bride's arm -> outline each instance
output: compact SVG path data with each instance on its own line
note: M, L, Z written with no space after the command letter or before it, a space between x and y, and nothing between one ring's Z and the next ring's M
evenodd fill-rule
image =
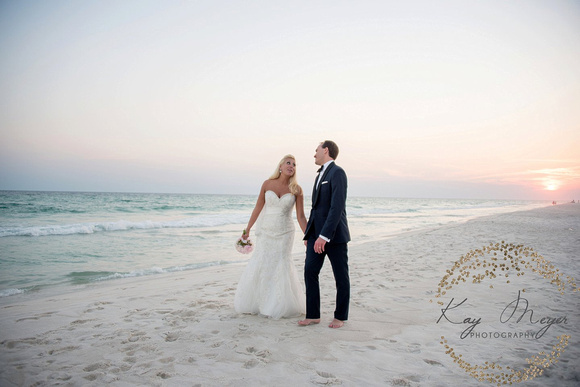
M307 222L304 211L304 199L303 195L301 190L301 192L296 198L296 214L299 225L303 232L304 233L305 233L307 224Z
M241 234L244 239L248 239L250 234L250 230L256 221L264 206L265 202L265 187L267 182L264 182L262 186L255 206L247 225L245 230L245 234Z

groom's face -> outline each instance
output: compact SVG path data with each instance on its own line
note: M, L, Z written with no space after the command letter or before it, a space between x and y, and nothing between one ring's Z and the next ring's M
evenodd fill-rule
M315 164L318 165L323 165L324 163L324 157L325 149L321 147L323 146L321 145L319 145L316 149L314 157L315 159Z

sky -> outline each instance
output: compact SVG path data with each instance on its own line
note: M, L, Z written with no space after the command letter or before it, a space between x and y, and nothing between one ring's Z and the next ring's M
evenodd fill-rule
M348 174L350 196L541 200L580 200L580 2L575 0L453 1L228 1L144 0L22 1L0 0L0 190L19 190L255 194L286 153L296 156L298 181L309 194L315 177L314 150L322 140L334 140L341 149L336 161Z

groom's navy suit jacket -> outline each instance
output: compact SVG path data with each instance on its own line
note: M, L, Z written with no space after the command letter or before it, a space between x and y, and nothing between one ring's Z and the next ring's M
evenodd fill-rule
M320 235L330 239L330 243L346 243L350 241L350 235L346 215L347 179L346 175L343 169L332 162L326 168L317 189L316 182L313 190L312 203L312 207L305 234L304 241L312 238L316 239Z

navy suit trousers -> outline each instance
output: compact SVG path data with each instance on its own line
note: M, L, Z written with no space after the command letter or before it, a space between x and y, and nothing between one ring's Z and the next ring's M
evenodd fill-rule
M307 299L306 300L306 319L320 319L320 298L319 275L324 263L325 257L328 256L332 267L336 283L336 305L334 314L334 318L343 321L348 320L350 292L350 284L348 264L348 248L347 243L326 243L325 250L322 254L317 254L314 249L315 238L308 238L306 257L304 271Z

